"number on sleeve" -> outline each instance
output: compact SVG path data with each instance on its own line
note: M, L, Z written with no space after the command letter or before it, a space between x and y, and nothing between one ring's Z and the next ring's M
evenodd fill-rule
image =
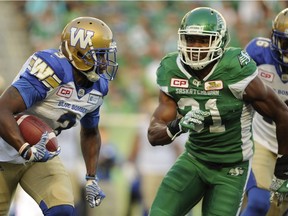
M256 43L257 46L264 47L269 47L269 45L268 41L264 40L257 40Z

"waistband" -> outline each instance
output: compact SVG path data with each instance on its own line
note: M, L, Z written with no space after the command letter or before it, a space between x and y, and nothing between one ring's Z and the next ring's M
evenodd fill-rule
M193 156L191 153L187 152L190 157L191 157L202 164L212 169L220 170L220 169L229 167L233 167L238 165L244 162L245 161L241 161L232 163L221 163L206 161L200 159Z

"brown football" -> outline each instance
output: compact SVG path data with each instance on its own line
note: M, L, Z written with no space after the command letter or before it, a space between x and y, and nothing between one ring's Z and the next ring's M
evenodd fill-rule
M58 143L57 138L51 127L42 120L39 118L33 115L26 115L20 114L16 116L15 117L21 133L26 142L27 142L32 146L36 144L40 141L42 134L46 131L48 132L49 136L49 140L46 145L47 150L51 151L52 152L56 151L58 147Z

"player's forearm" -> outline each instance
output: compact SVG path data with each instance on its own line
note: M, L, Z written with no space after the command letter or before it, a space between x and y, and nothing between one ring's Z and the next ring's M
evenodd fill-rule
M93 147L91 147L90 150L88 148L82 149L82 152L86 167L86 172L87 174L93 176L91 175L96 175L96 171L98 159L98 151Z
M20 148L25 142L23 138L20 133L19 129L13 114L21 111L25 109L25 105L18 91L13 87L9 87L5 92L0 98L0 135L6 142L12 146L17 150L21 149Z
M2 110L0 117L0 135L4 140L18 151L25 142L23 138L20 133L18 126L15 120L13 115L7 113Z
M86 168L86 173L89 175L96 175L96 171L97 167L99 152L100 152L101 142L100 135L95 136L91 136L87 135L85 136L81 136L81 148L83 157L85 162Z

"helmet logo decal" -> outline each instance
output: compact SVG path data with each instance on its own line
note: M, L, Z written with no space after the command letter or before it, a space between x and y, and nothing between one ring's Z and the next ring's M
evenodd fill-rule
M224 19L218 14L216 14L217 20L217 27L220 29L225 28L226 24L224 23Z
M186 29L187 33L187 34L200 33L202 33L204 30L204 26L192 25L189 26L188 25Z
M71 29L71 36L70 40L71 42L71 46L76 46L78 42L81 49L86 49L94 34L94 32L92 31L87 30L86 32L86 34L84 29L80 29L73 27Z

